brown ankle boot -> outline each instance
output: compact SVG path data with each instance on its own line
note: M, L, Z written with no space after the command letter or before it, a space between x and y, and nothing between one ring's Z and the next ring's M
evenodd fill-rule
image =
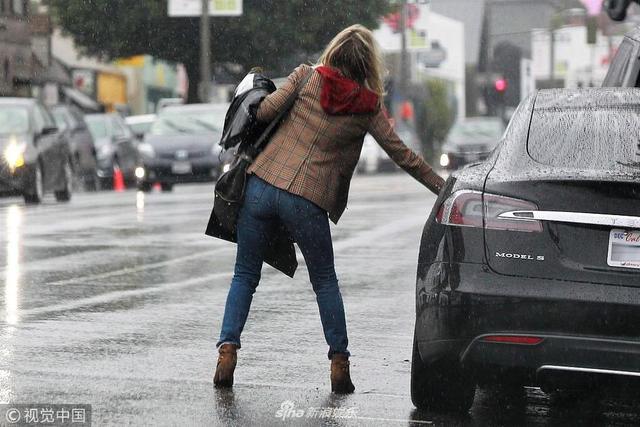
M233 384L233 376L237 361L237 346L233 344L224 344L219 347L219 355L217 363L216 370L214 377L214 385L217 387L231 387Z
M348 355L340 353L333 353L331 360L331 376L330 374L332 392L339 394L346 394L354 392L355 388L350 378L349 364Z

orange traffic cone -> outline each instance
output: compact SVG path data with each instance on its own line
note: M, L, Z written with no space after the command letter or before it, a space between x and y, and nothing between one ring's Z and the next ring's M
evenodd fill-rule
M115 192L121 192L125 191L125 187L124 178L122 172L117 166L115 169L114 167L113 182L113 188Z

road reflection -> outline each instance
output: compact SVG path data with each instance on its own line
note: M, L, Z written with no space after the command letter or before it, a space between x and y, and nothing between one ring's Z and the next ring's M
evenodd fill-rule
M20 272L20 258L21 228L23 213L23 207L16 205L10 205L7 211L6 222L6 253L5 276L5 320L6 324L11 325L17 324L19 320L18 307Z
M468 415L456 415L412 410L409 425L416 425L416 422L427 420L438 426L530 425L528 424L556 426L575 425L596 426L638 425L640 421L640 400L635 392L628 390L585 390L581 393L561 393L549 395L536 388L524 388L520 390L502 390L494 388L478 389L473 407Z
M140 223L144 222L145 200L145 193L142 191L138 191L136 195L136 211L137 215L136 216L137 222Z

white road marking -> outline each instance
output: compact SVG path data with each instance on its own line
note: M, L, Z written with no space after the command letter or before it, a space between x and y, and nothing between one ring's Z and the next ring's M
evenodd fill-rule
M76 309L88 306L110 303L117 300L135 297L167 291L171 291L208 282L215 279L222 278L231 278L232 272L223 272L221 273L215 273L201 277L188 279L183 281L163 283L153 287L149 287L141 289L137 289L109 292L91 297L76 300L64 303L18 311L20 317L26 317Z
M93 280L100 279L126 274L130 274L166 266L192 260L211 256L225 249L221 248L219 249L175 258L165 261L145 264L135 267L131 267L110 271L108 272L76 277L73 278L49 282L46 284L55 285L59 285L73 283L80 283Z

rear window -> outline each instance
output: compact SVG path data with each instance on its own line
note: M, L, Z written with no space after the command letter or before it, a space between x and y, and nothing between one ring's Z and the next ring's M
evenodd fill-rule
M640 107L625 106L618 108L604 108L546 109L536 110L532 120L528 144L529 155L535 160L549 166L595 170L618 171L629 172L630 168L640 171L640 151L638 133L640 126Z

